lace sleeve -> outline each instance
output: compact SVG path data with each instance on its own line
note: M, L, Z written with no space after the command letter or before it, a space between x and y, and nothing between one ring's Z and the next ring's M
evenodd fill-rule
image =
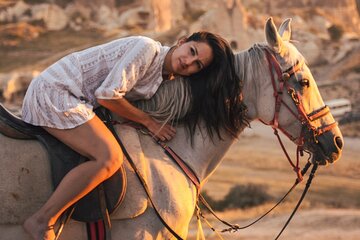
M151 39L145 37L141 37L136 44L123 55L114 66L106 78L103 82L97 89L95 93L96 98L103 99L115 99L123 97L128 91L130 91L137 81L143 77L150 66L154 58L159 50L159 44Z

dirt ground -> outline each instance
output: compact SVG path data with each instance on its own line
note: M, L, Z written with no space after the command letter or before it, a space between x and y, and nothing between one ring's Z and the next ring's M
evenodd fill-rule
M319 169L307 196L292 221L279 239L336 240L344 239L349 240L360 239L360 167L359 154L360 138L345 138L345 145L342 158L334 164ZM215 199L222 199L232 186L249 183L265 185L271 195L278 199L292 186L295 176L283 154L271 129L258 123L252 123L252 129L247 129L232 147L217 170L205 186L206 192ZM288 200L268 216L253 226L235 233L222 234L223 239L239 239L266 240L275 238L285 223L300 196L305 185L305 180L290 195ZM244 226L272 207L274 203L268 203L261 206L245 210L229 210L218 213L224 220ZM219 239L213 231L209 229L205 222L202 223L206 239ZM208 220L215 228L220 230L226 227L215 220L211 215L206 214ZM197 226L195 222L190 227L190 239L196 239ZM290 150L289 154L295 153L294 145L290 141L285 141L287 146ZM305 157L301 162L303 166L306 161Z

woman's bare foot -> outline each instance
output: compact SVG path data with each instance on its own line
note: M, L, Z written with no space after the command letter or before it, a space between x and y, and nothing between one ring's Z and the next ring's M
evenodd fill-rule
M52 225L49 226L46 222L42 222L34 216L32 216L26 220L23 225L23 227L28 234L35 240L54 240L55 238L54 226Z

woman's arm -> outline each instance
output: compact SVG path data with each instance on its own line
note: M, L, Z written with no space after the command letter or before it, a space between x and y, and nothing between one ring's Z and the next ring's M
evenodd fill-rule
M149 131L157 136L161 141L169 140L175 135L176 131L173 127L167 124L161 128L162 124L154 119L149 115L141 110L137 108L130 103L124 98L120 98L116 99L97 99L98 103L116 114L122 117L127 119L141 124L145 126Z

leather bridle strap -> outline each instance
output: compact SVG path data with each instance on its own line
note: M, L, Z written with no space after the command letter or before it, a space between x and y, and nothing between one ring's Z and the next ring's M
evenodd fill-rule
M273 85L275 101L275 110L273 120L268 124L262 121L263 123L272 127L283 151L288 161L296 173L299 181L303 180L299 165L299 155L302 154L303 149L303 145L305 141L303 130L297 139L279 125L279 119L278 121L281 106L284 105L295 118L299 120L302 126L306 126L312 133L314 140L317 141L316 136L332 129L337 124L331 124L327 126L318 128L316 129L311 123L311 122L324 116L330 112L328 107L326 106L307 115L301 103L301 95L289 86L288 80L298 71L299 71L302 65L298 62L293 66L284 72L283 73L278 62L274 55L266 48L265 52L272 84ZM286 149L281 139L277 129L280 129L287 137L293 141L298 141L298 146L296 152L296 164L294 164L286 150ZM298 112L296 114L283 100L283 96L284 90L287 90L294 102ZM273 69L278 77L278 88L276 84L275 74L273 74Z
M159 140L158 140L152 135L151 135L155 142L163 148L165 152L180 168L184 173L191 181L195 186L197 190L197 194L199 195L200 193L201 185L200 181L194 172L184 161L184 160L179 157L173 150L173 149L163 142Z
M279 129L288 137L292 140L295 140L293 136L279 126L279 115L282 104L284 104L297 119L298 117L282 99L284 90L286 87L286 81L297 71L302 67L299 63L292 67L283 74L274 56L266 49L266 57L268 62L268 66L271 78L272 85L274 90L275 104L274 116L272 121L268 124L262 121L263 123L272 127L282 149L289 163L297 175L298 180L301 181L303 178L299 164L299 154L301 150L301 146L297 148L297 160L295 165L289 155L281 139L277 129ZM274 69L279 79L278 83L279 85L277 90L275 79L273 72L273 68Z
M301 149L301 147L299 146L297 146L296 155L296 164L294 164L289 155L284 145L276 128L273 128L275 136L276 136L281 147L289 163L293 168L293 169L297 176L297 179L300 183L303 179L303 175L301 173L299 165L299 156Z
M319 110L312 113L307 116L310 121L313 121L318 119L330 113L330 110L328 106L324 106L323 108L319 109Z

